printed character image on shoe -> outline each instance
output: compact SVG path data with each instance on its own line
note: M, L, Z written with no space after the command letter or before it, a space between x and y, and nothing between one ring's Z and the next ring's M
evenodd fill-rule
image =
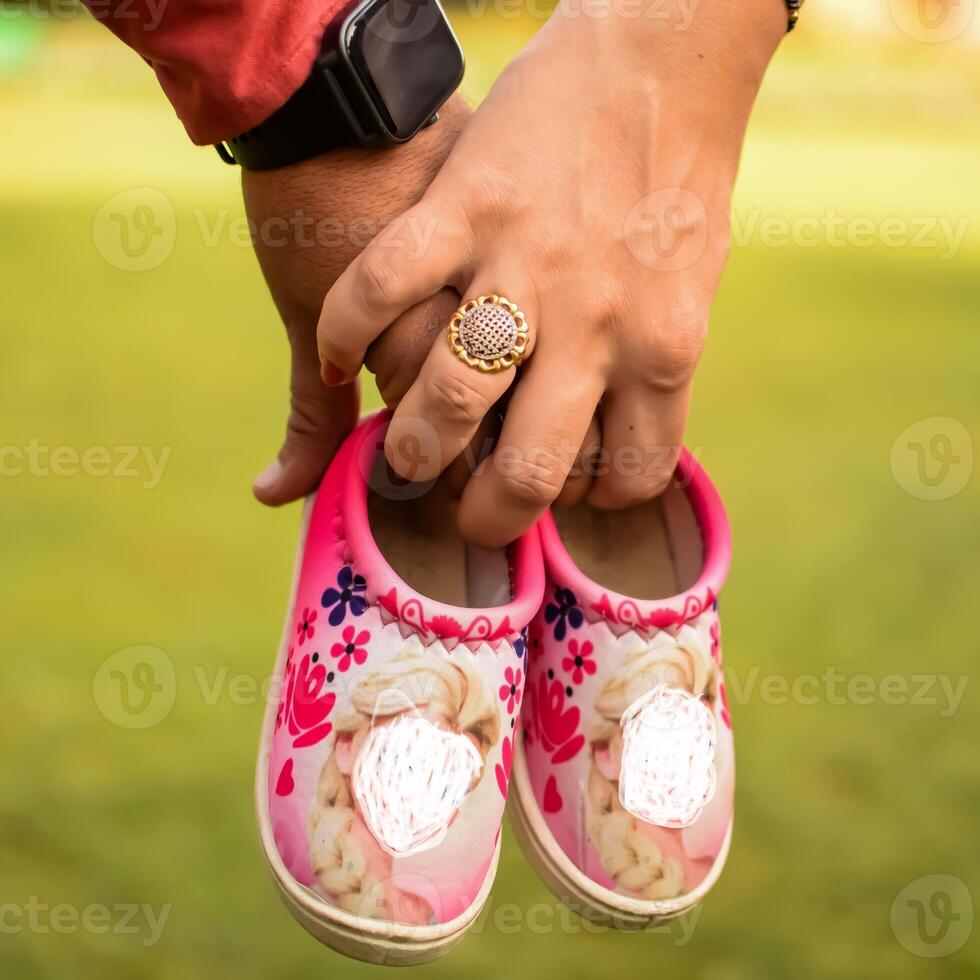
M431 885L424 876L393 872L395 861L440 844L468 794L480 783L489 752L499 744L500 714L478 671L461 656L451 659L408 650L393 657L387 668L365 674L350 694L351 712L335 721L335 744L320 773L310 821L310 860L318 891L340 907L357 914L423 925L438 921L436 910L430 902Z
M731 832L734 788L734 752L722 670L717 599L730 563L730 532L720 499L696 460L684 451L671 487L658 500L623 511L600 511L584 503L546 516L539 524L546 569L546 598L530 629L526 704L515 754L512 797L515 829L532 863L560 898L591 918L626 927L679 914L698 902L721 872Z

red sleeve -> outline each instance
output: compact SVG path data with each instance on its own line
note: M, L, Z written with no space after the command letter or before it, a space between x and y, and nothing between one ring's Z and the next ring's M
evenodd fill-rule
M288 99L308 76L327 22L345 5L345 0L83 0L93 15L148 61L193 142L204 145L237 135L257 125Z

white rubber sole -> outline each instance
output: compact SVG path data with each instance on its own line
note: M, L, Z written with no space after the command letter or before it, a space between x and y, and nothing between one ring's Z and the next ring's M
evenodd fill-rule
M509 798L511 825L527 859L545 883L564 904L590 921L629 931L636 931L684 914L698 904L714 884L722 871L729 849L732 830L730 825L720 853L706 879L691 892L677 898L651 901L632 898L606 888L585 875L571 860L556 841L533 795L523 749L523 737L521 731L515 735L514 759L511 774Z
M274 840L270 818L268 793L269 748L273 736L277 704L271 700L266 706L256 769L255 794L258 827L266 860L284 903L296 920L316 939L330 948L349 957L374 964L407 966L427 963L444 955L475 922L488 898L499 860L500 836L485 881L472 904L459 916L447 922L426 926L414 926L353 915L330 904L313 891L297 882L283 863ZM277 658L274 677L281 677L289 647L291 610L294 604L302 558L314 497L306 500L284 629Z

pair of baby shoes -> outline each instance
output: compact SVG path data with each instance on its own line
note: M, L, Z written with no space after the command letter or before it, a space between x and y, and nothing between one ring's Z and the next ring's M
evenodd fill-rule
M695 460L685 450L670 488L658 500L623 512L600 511L583 504L547 516L504 552L468 548L456 535L452 500L389 482L382 447L389 416L385 412L363 420L332 462L317 494L307 502L287 623L276 667L280 696L267 709L257 770L258 819L266 858L289 910L306 929L334 950L374 963L419 964L443 954L472 925L487 900L497 865L505 803L510 795L513 827L530 862L559 898L584 916L616 926L635 927L685 912L702 898L722 869L731 833L734 783L733 743L722 675L717 600L730 560L730 533L720 498Z

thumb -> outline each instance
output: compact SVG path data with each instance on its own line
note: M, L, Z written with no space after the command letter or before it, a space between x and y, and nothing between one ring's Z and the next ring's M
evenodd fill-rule
M261 503L271 506L279 506L303 497L316 489L330 461L344 439L357 423L359 404L358 381L336 388L327 388L321 381L314 339L308 331L309 344L300 343L298 336L293 338L290 392L290 406L285 439L276 459L258 475L253 484L253 493Z

